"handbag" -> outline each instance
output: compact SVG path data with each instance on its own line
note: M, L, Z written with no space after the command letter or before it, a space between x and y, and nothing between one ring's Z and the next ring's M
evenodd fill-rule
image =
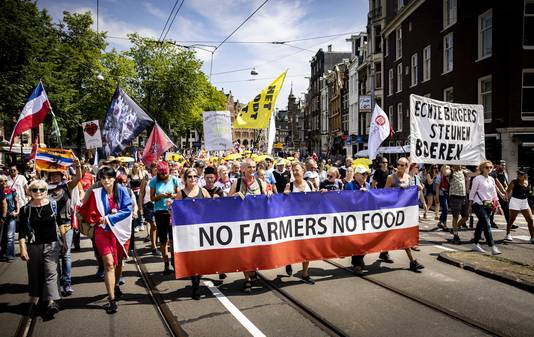
M76 212L76 216L79 226L79 232L92 239L94 236L94 229L95 231L94 225L84 221L80 214Z

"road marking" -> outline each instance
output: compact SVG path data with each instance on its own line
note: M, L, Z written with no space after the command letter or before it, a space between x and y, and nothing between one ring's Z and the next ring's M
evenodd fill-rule
M434 247L449 251L457 251L459 250L455 249L445 246L441 245L434 245Z
M217 287L215 287L211 281L203 281L204 284L229 312L240 322L242 326L246 328L252 336L259 337L265 337L266 335L261 332L239 309L222 294Z
M513 236L514 239L516 239L516 238L520 240L526 241L530 241L531 238L529 236L523 235L519 235L517 236Z

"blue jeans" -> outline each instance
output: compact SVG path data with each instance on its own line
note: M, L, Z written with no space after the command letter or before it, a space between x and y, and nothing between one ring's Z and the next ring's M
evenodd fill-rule
M483 230L488 246L491 247L494 245L494 241L492 235L490 219L491 209L476 203L472 203L473 209L479 221L477 222L474 235L474 243L478 244L480 240Z
M6 236L7 240L6 241L6 257L10 258L14 258L15 256L15 252L14 245L16 229L16 219L11 217L8 217L4 226L6 226Z
M440 207L441 207L440 221L445 227L446 225L447 218L448 212L448 196L442 195L439 196Z
M67 231L65 235L65 239L67 246L66 252L60 255L61 263L61 267L62 271L60 283L64 286L71 286L71 249L73 241L73 235L74 231L72 228Z

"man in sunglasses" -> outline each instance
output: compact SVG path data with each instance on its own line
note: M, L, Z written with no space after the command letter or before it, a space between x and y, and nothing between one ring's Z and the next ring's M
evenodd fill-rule
M390 173L388 167L388 163L389 165L387 158L383 157L380 157L376 160L379 164L379 166L375 171L372 177L372 187L375 188L384 188L386 184L387 177L388 177Z

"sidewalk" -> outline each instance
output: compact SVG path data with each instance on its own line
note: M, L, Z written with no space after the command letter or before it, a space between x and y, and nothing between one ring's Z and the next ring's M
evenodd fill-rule
M107 301L107 297L104 282L95 278L97 267L90 240L82 236L81 245L81 252L72 252L72 285L75 291L71 296L63 298L60 302L61 311L51 321L45 321L37 316L33 336L74 336L78 337L87 336L164 336L168 334L149 297L133 261L127 261L124 266L123 274L126 284L121 287L124 293L123 299L119 301L119 311L113 315L108 315L102 307ZM28 312L26 303L29 299L27 292L27 277L25 263L17 257L14 263L0 263L0 322L3 336L13 336L21 319Z
M445 251L439 254L438 260L520 288L534 293L534 244L530 244L530 236L526 221L522 216L518 216L515 224L520 227L510 232L515 240L511 242L503 241L506 231L505 218L501 215L495 216L495 221L499 228L491 230L496 245L502 254L495 256L490 255L489 248L485 244L484 235L480 245L489 253L483 254L471 251L474 229L462 230L458 233L463 243L459 245L453 244L451 234L436 228L437 222L434 218L434 213L429 211L428 218L421 220L421 240L440 244ZM452 217L448 216L447 227L452 228ZM478 219L474 218L475 226Z

